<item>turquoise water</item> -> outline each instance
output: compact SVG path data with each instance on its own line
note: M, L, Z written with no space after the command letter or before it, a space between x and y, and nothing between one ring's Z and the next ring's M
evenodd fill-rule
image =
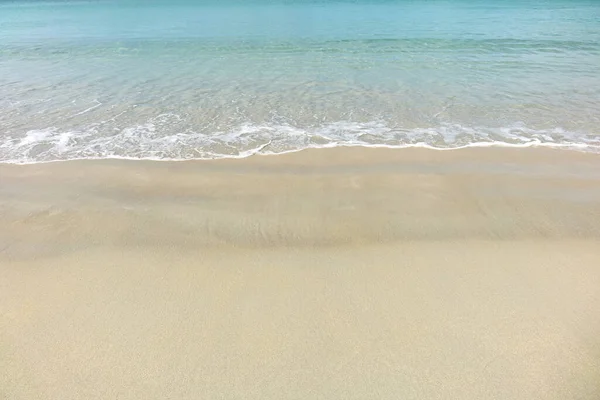
M219 1L0 1L0 162L27 162L114 157L170 159L237 157L260 153L278 153L310 147L349 145L451 148L488 145L544 145L596 151L600 148L600 1L586 0L326 1L275 0Z

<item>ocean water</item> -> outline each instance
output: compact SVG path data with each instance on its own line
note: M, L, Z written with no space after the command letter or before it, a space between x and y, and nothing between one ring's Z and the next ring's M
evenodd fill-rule
M0 0L0 162L35 162L87 158L202 159L288 152L305 148L350 145L405 147L425 146L443 149L490 145L525 146L554 146L591 151L600 150L600 0L366 0L344 1L314 0L118 0L70 1Z

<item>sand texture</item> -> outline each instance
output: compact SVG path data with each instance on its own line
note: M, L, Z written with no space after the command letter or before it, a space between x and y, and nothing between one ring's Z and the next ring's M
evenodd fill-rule
M537 149L475 149L450 151L341 148L245 159L195 162L84 161L29 165L0 165L0 399L453 399L600 399L600 155Z

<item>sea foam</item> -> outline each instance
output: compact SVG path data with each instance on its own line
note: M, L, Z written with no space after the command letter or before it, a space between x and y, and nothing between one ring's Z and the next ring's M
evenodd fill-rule
M342 146L386 147L395 148L423 147L442 150L470 147L497 146L520 147L538 146L555 147L595 152L600 150L600 136L565 130L561 128L543 129L532 129L519 122L507 127L470 127L457 124L442 124L438 126L413 128L407 129L389 126L381 121L362 122L342 121L314 126L301 127L288 124L242 124L223 131L207 133L190 130L174 133L165 130L180 118L175 114L161 114L144 123L120 129L112 135L101 135L95 124L80 130L65 131L54 127L27 131L23 136L3 138L0 142L0 163L31 163L83 159L97 159L118 158L148 160L173 160L241 158L259 154L279 154L311 148L326 148Z

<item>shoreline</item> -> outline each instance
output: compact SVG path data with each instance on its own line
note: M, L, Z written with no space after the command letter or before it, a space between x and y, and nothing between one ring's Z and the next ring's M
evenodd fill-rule
M37 240L43 248L77 247L113 242L115 236L130 244L145 244L182 241L192 246L328 246L392 242L400 240L508 239L565 238L599 239L600 234L600 158L594 154L534 149L472 149L453 152L440 152L423 149L405 150L350 148L336 148L299 152L275 157L159 163L148 161L105 160L26 165L0 165L0 201L3 208L0 223L15 228L0 235L5 241L28 249ZM108 225L106 216L119 222Z
M409 150L458 151L473 149L532 149L570 151L587 154L600 154L600 146L592 144L578 143L563 143L539 142L538 141L523 143L493 142L478 142L456 147L437 147L425 144L390 145L376 144L340 144L318 147L311 147L289 150L277 153L261 151L270 144L261 145L256 149L246 151L240 155L226 155L209 158L188 158L184 159L174 158L157 158L147 157L141 158L121 156L89 157L37 161L16 161L12 160L0 161L0 165L28 165L47 164L67 162L94 161L129 161L152 162L164 162L169 163L247 159L253 157L262 157L281 156L308 151L319 151L331 149L360 149Z

